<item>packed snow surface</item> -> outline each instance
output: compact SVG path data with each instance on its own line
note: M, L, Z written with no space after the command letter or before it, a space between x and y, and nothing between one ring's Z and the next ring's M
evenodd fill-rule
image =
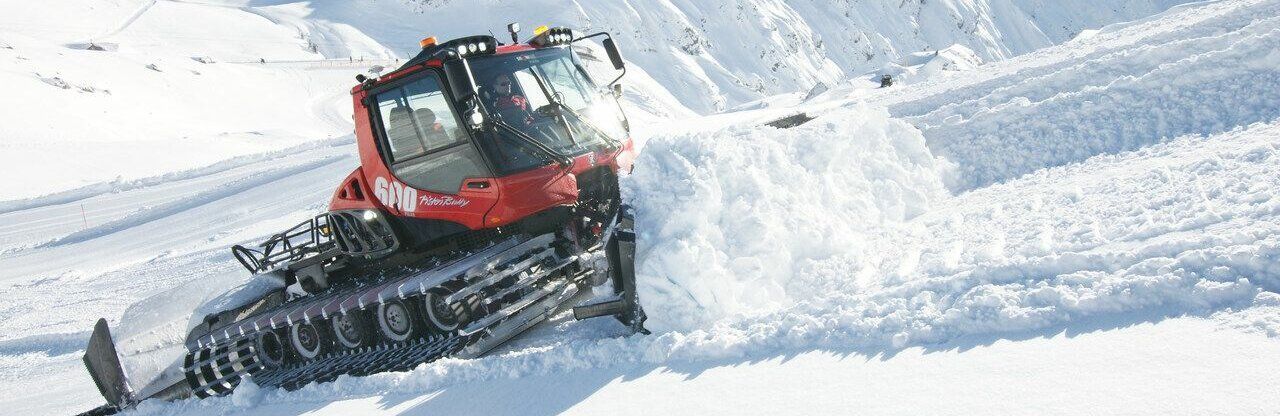
M1108 3L994 0L847 4L844 17L805 2L737 2L715 11L693 2L579 2L573 8L528 7L530 18L615 30L635 68L627 99L642 152L622 191L637 211L639 292L654 335L633 335L611 320L573 321L563 313L482 359L441 359L409 371L309 385L294 393L245 385L229 398L142 403L139 414L557 413L845 413L852 409L889 413L1183 413L1262 414L1280 411L1272 397L1280 377L1280 51L1280 0L1221 0L1184 5L1147 17L1177 2L1141 1ZM108 317L129 371L142 380L178 358L193 308L219 303L221 292L251 282L225 247L262 238L323 210L335 184L355 166L345 80L371 63L319 60L360 53L394 60L428 22L444 36L460 35L468 19L507 19L515 5L377 0L362 9L345 3L124 1L101 5L95 19L114 22L65 32L0 30L0 58L17 63L0 72L23 91L50 95L42 105L4 116L6 175L29 179L0 196L0 406L19 414L84 411L101 401L78 360L94 319ZM243 49L195 36L201 61L172 48L193 26L165 26L165 18L207 14L209 31L232 22L263 42ZM735 49L735 41L782 46L796 32L806 42L822 40L826 52L798 51L757 91L742 80L771 60ZM846 34L903 50L866 66L845 62ZM896 67L910 75L908 85L875 90L867 71ZM128 171L75 154L128 153ZM815 118L791 129L768 127L765 122L802 112ZM690 33L692 51L660 49L671 34ZM61 106L84 116L71 124L45 112ZM88 41L113 44L107 52L63 48ZM702 112L740 103L739 111L694 118L689 108ZM251 63L261 53L305 62ZM270 92L259 96L228 92L229 85ZM56 168L45 178L30 177L40 165ZM151 124L136 117L152 111L165 117ZM156 99L155 110L124 105ZM1084 33L1088 26L1137 19ZM130 138L133 127L156 136ZM58 69L81 61L100 66Z

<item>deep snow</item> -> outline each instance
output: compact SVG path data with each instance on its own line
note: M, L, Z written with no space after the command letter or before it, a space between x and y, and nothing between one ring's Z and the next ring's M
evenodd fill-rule
M639 72L627 99L643 146L635 174L623 180L640 222L639 282L654 336L631 336L610 320L573 322L562 314L484 359L443 359L408 372L338 380L292 392L246 389L227 399L143 404L143 414L296 413L763 413L1274 413L1280 325L1280 120L1276 104L1280 1L1222 0L1182 6L1156 16L1084 33L1070 42L975 68L932 69L968 55L958 46L945 58L909 55L909 85L877 90L861 75L807 95L807 85L777 84L782 94L744 104L741 111L690 119L680 78L660 71ZM271 64L200 63L163 46L135 51L124 36L150 13L176 17L208 8L236 23L270 21L254 30L287 46L264 46L301 61L361 49L371 53L408 30L357 25L400 10L398 2L342 24L334 15L348 6L328 2L215 6L160 1L107 4L100 19L126 23L55 36L1 33L0 57L36 67L90 61L102 67L75 70L86 79L145 85L139 74L165 77L167 89L95 103L89 92L33 80L25 70L0 72L36 92L60 94L46 104L157 112L176 124L150 126L164 144L187 124L212 136L240 128L261 132L261 140L195 140L156 147L101 130L124 114L88 117L70 126L38 111L6 115L8 129L43 128L67 134L66 141L40 142L4 132L13 159L6 176L44 166L89 164L92 157L47 158L38 152L98 155L96 148L67 145L88 131L103 131L101 146L168 164L122 164L25 180L48 190L5 193L0 204L0 316L0 406L17 413L64 413L86 409L100 401L78 360L88 330L99 315L111 321L130 369L141 376L169 363L190 321L187 311L247 279L224 249L286 227L323 209L332 188L354 165L344 81L370 64L327 61ZM117 109L125 103L177 94L199 98L229 84L269 91L261 103L165 104L154 109ZM114 53L56 49L101 33L121 41ZM176 71L147 69L139 57L151 54L207 78L184 84ZM1102 22L1138 17L1137 9L1075 7ZM777 130L762 123L800 111L818 117L799 127ZM312 52L304 42L321 32L346 46ZM303 104L297 114L274 117L263 108ZM1068 22L1040 3L1038 22ZM444 6L451 13L467 10L461 2Z

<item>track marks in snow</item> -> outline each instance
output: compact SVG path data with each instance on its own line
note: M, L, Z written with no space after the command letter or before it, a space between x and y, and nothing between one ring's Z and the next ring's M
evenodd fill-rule
M136 21L156 4L158 0L147 0L139 8L114 28L103 33L90 38L89 41L100 40L113 36L125 30Z
M89 331L64 333L36 335L0 341L0 356L11 355L18 355L35 352L41 352L51 356L66 354L82 350L86 344L90 335Z
M961 175L948 185L954 190L964 191L1000 182L1043 168L1082 161L1094 155L1131 150L1186 134L1212 134L1257 122L1268 122L1280 116L1280 108L1269 103L1280 102L1280 54L1274 52L1280 40L1280 2L1243 0L1208 3L1192 8L1180 8L1148 21L1109 29L1098 36L1054 47L971 73L960 74L900 90L872 94L891 103L891 111L922 128L933 152L959 165Z
M1101 62L1107 57L1116 57L1135 49L1141 49L1203 37L1213 37L1238 30L1254 20L1253 14L1240 13L1239 8L1254 8L1259 16L1273 16L1280 12L1280 5L1271 0L1228 0L1201 3L1193 6L1176 6L1165 13L1135 22L1110 26L1094 36L1047 48L983 67L976 71L937 78L904 89L875 91L873 97L889 105L891 112L897 117L919 117L944 108L953 107L962 102L973 102L1027 79L1036 79L1061 73L1070 68L1078 67L1080 62ZM1095 81L1107 82L1113 79L1104 77Z
M924 129L931 147L940 155L962 166L962 182L951 185L958 189L970 189L1005 180L1045 167L1080 161L1094 155L1134 149L1184 134L1213 134L1238 126L1270 121L1280 116L1280 106L1271 105L1280 101L1280 69L1273 64L1280 61L1280 32L1279 28L1243 38L1223 50L1210 51L1160 66L1148 73L1122 76L1104 87L1093 87L1078 91L1062 92L1038 103L1020 97L963 120Z
M283 168L256 173L216 187L206 191L154 207L148 207L116 220L73 233L40 246L42 248L72 244L107 235L125 229L177 214L182 211L198 206L202 206L226 197L238 194L250 188L341 161L347 161L350 157L340 156L330 156L321 159Z
M337 138L315 141L275 151L235 157L203 167L170 173L162 175L125 181L121 180L98 183L38 197L5 201L0 201L0 215L18 211L36 209L49 206L70 203L109 193L117 193L150 187L162 184L214 175L238 168L256 164L271 163L277 160L296 157L299 153L326 148L343 146L355 143L352 135ZM315 103L314 108L318 111L323 107Z

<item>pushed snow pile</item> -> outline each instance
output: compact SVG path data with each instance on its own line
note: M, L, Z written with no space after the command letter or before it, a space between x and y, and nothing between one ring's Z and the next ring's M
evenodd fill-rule
M816 293L801 276L810 274L817 261L865 249L866 234L886 223L898 223L921 214L946 195L941 177L945 165L929 153L920 132L905 122L890 119L886 111L860 105L852 110L833 113L791 130L760 126L734 127L720 131L650 139L637 162L635 172L625 186L635 204L639 238L638 279L654 327L666 329L686 329L734 315L753 315L791 305Z

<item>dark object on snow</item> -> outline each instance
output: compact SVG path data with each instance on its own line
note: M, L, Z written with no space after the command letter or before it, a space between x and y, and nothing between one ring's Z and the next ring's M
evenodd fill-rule
M782 118L766 123L769 126L784 129L798 126L815 119L805 113L800 113Z
M893 79L892 75L886 74L881 77L881 88L884 88L889 87L893 85Z
M109 415L134 404L133 394L129 387L105 318L100 320L96 324L83 357L83 361L99 391L109 403L82 414L86 415Z
M106 51L106 48L105 48L94 43L90 43L86 49L92 51Z

